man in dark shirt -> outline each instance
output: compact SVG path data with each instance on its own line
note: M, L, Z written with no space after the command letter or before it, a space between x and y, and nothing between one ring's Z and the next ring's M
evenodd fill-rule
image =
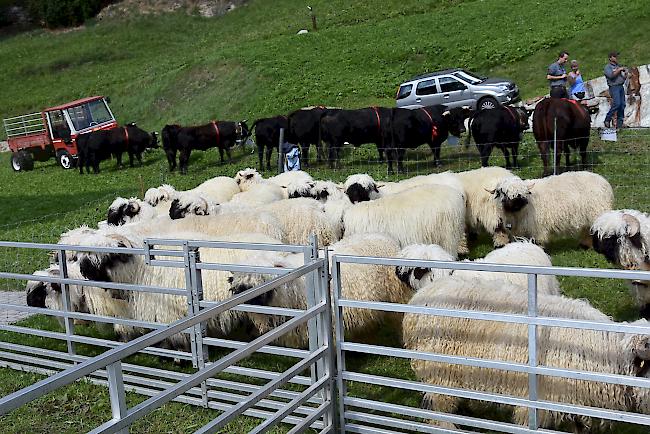
M610 128L613 115L616 113L617 117L616 124L616 128L623 127L625 103L625 94L624 85L627 73L627 69L618 64L618 57L619 53L616 51L609 52L609 63L605 66L604 71L612 101L610 109L606 115L604 123L605 127Z
M559 53L558 60L548 67L547 77L546 77L549 82L550 88L550 96L557 98L567 98L568 94L566 89L567 75L564 66L569 57L569 53L566 50Z

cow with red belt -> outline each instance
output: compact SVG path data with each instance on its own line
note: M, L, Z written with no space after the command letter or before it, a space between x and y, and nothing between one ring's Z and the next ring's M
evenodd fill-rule
M518 167L517 157L519 144L523 136L523 132L529 128L528 121L528 114L525 109L518 107L498 106L493 109L484 109L477 112L470 118L469 137L473 136L480 155L482 167L487 167L489 163L489 158L494 147L499 148L503 152L506 163L506 168ZM512 165L510 159L510 150L512 154Z
M340 152L343 146L347 143L357 146L367 143L376 143L379 155L379 161L383 161L385 146L390 143L391 133L390 121L392 108L371 107L354 110L341 110L329 115L324 116L321 120L321 135L323 142L327 143L330 169L339 164Z
M130 166L134 166L134 157L136 157L141 166L142 164L142 153L148 148L158 148L156 132L149 133L137 127L135 123L131 123L126 126L107 130L98 130L90 133L79 135L76 140L78 156L78 165L80 174L83 174L83 168L86 167L86 172L90 174L90 167L92 167L95 174L99 173L99 163L103 160L109 159L112 156L116 158L118 168L122 168L122 155L124 152L128 153Z
M219 151L221 163L224 164L224 149L228 157L229 162L233 161L229 149L237 143L243 143L249 136L249 129L245 121L238 122L226 121L212 121L207 124L198 126L182 127L175 125L166 125L163 129L163 146L169 163L170 171L174 170L176 166L176 153L179 152L179 166L182 174L186 174L189 160L192 150L205 150L216 147Z
M441 166L440 156L441 144L447 139L450 134L459 137L465 130L464 122L471 112L467 107L449 109L443 105L436 105L412 109L398 108L392 109L392 138L390 149L387 149L388 157L388 173L393 172L391 155L396 154L397 158L397 172L403 172L403 159L407 149L414 149L424 143L428 144L433 153L435 166Z
M545 98L536 105L533 116L533 131L544 166L542 177L551 174L549 167L549 155L553 149L554 137L557 141L556 165L559 168L562 153L564 152L566 157L566 167L570 167L570 156L571 148L578 148L581 156L581 170L587 167L587 155L586 150L589 142L590 126L591 119L587 108L576 101L564 98Z

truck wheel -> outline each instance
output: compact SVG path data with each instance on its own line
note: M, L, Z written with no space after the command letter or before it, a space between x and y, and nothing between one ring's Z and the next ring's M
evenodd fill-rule
M478 107L480 110L489 109L493 109L499 106L499 104L497 100L491 97L483 97L478 103Z
M68 151L64 150L61 150L57 152L57 160L60 165L63 169L70 169L74 167L76 162L75 160Z
M23 151L12 153L11 162L12 169L15 171L28 171L33 170L34 164L33 157L29 152Z

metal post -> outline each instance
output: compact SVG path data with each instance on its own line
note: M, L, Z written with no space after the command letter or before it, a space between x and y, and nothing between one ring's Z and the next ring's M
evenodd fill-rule
M334 377L335 371L334 366L333 339L332 316L331 310L332 304L329 288L329 252L326 246L324 249L324 262L323 267L320 271L320 293L329 308L322 313L323 320L321 324L322 329L321 333L325 340L323 344L327 346L327 356L323 357L324 367L322 374L329 376L329 384L324 390L324 399L330 402L329 410L325 413L323 422L325 426L329 426L334 420Z
M280 128L279 136L278 151L278 174L284 173L283 172L283 157L282 146L284 142L284 132L285 134L284 128Z
M557 119L558 118L554 117L554 130L553 135L554 133L553 144L553 174L556 175L557 173L557 162L556 164L557 158Z
M66 316L64 319L64 323L66 335L66 340L68 353L72 355L76 354L75 347L75 343L71 340L71 336L74 335L74 320ZM72 311L70 297L69 285L65 283L61 283L62 298L63 310L67 313ZM66 254L65 249L58 250L58 255L60 275L61 278L68 278Z
M341 296L341 289L340 266L335 255L332 261L332 281L334 286L332 290L334 302L334 306L333 310L335 315L334 322L336 329L335 340L335 344L337 363L337 372L336 377L338 393L339 416L338 419L339 426L337 428L336 432L345 432L345 410L344 399L347 394L345 382L344 384L342 377L345 370L345 356L341 347L344 342L343 321L343 311L339 304L339 300Z
M200 254L198 248L194 248L189 252L190 264L190 268L193 274L192 285L193 315L200 313L200 303L203 299L204 295L202 284L202 275L201 270L197 267L197 263L200 263ZM204 345L203 340L206 336L207 331L207 327L206 323L200 323L194 326L195 343L196 351L196 357L198 364L198 369L201 370L205 368L205 364L208 360L209 351L207 345ZM208 400L207 381L202 381L201 388L203 405L206 409L208 406Z
M317 304L315 290L315 276L313 272L305 275L305 286L307 305L307 309L314 307ZM317 317L308 320L307 324L308 328L309 351L313 352L317 350L319 346ZM312 262L317 251L314 254L314 244L304 247L304 264L308 264ZM317 364L312 364L311 371L312 385L318 380ZM312 234L310 237L310 242L316 243L316 237Z
M528 274L528 316L532 318L537 316L537 274ZM537 326L534 324L528 324L528 344L529 366L533 368L537 366L538 357L537 356ZM529 373L528 377L529 383L529 401L537 401L538 397L538 382L537 374L533 373ZM536 431L538 427L537 408L529 408L529 428Z
M190 264L190 252L187 240L183 240L183 256L185 273L188 313L192 316L196 315L194 299L193 295L194 291L193 273ZM196 347L196 333L190 333L190 345L192 356L192 364L194 368L198 368L198 351Z
M119 361L107 366L106 369L108 376L109 395L110 399L113 420L120 420L127 415L128 409L126 403L121 364ZM125 428L116 432L120 434L128 434L130 428Z

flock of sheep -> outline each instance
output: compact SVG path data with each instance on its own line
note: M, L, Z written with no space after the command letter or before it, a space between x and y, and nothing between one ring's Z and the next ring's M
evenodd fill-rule
M340 254L452 261L467 253L473 235L484 230L491 235L496 249L477 262L550 266L551 260L541 247L558 238L570 238L595 249L623 268L648 269L650 240L650 217L635 210L612 210L615 194L605 178L590 172L571 172L534 180L523 180L504 168L488 167L464 172L423 175L397 182L377 182L366 174L351 175L344 184L314 179L305 172L289 172L265 179L254 169L240 170L235 177L215 177L188 191L178 191L168 184L147 190L144 198L118 198L110 205L106 222L100 222L98 228L80 227L62 234L60 244L120 247L141 247L145 238L239 241L243 242L306 244L311 233L334 254ZM458 309L527 314L527 275L354 264L341 264L342 294L343 298ZM402 323L403 345L410 350L527 363L527 325L405 314ZM550 328L539 331L539 364L561 368L650 377L649 336L597 331ZM187 297L136 291L106 290L90 286L70 285L72 308L81 312L164 324L187 316ZM177 288L185 288L184 269L146 266L142 256L75 251L66 258L70 278ZM539 386L539 398L650 414L650 389L541 376ZM526 397L528 375L511 371L499 371L413 359L412 366L418 379L432 384ZM539 315L610 322L610 318L585 301L565 297L555 276L538 277ZM303 264L303 255L280 252L201 248L202 262L293 268ZM231 337L242 330L261 335L285 321L286 317L229 310L208 323L209 336ZM274 277L266 274L203 270L204 299L222 301ZM376 310L345 308L343 327L347 338L366 339L381 325L394 324L395 314ZM305 279L298 279L251 301L263 305L305 309ZM28 284L28 305L61 309L61 288L55 283L33 281ZM541 411L541 427L552 427L568 421L576 431L594 426L589 418ZM459 398L427 393L425 402L436 411L455 412ZM306 347L308 337L303 327L279 339L279 345ZM125 341L148 331L123 324L113 324L118 337ZM189 349L189 337L179 333L163 345L177 349ZM642 310L650 300L642 282L636 282L637 296ZM518 407L514 414L515 423L526 424L527 409ZM34 274L59 276L59 264ZM646 326L645 318L633 323Z

